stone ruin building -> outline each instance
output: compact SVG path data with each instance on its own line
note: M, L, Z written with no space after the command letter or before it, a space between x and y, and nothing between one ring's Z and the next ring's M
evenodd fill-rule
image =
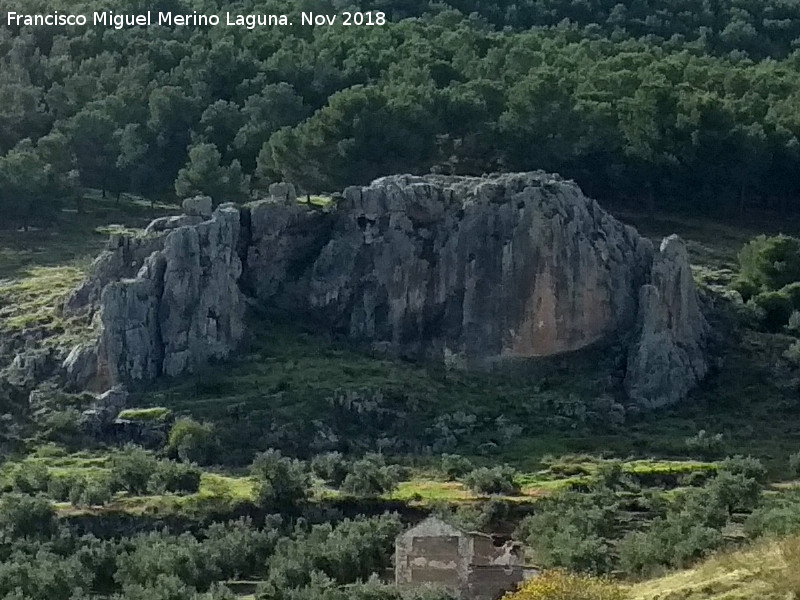
M438 584L457 590L463 600L497 600L507 592L515 590L522 582L536 575L536 568L524 566L521 546L518 542L508 541L498 546L492 536L476 532L466 532L450 525L435 517L430 517L396 537L395 570L395 581L397 585Z

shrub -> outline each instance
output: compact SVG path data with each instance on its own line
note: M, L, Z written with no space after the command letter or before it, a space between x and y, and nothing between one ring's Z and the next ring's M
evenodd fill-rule
M792 343L789 347L784 353L783 356L792 366L796 367L800 367L800 340L799 340Z
M68 475L58 476L51 477L48 484L47 495L55 501L65 501L69 500L71 488L83 478L73 474Z
M796 477L800 477L800 451L799 451L789 456L788 462L789 464L789 472L791 476Z
M451 454L443 454L442 456L441 467L442 471L450 482L462 477L470 472L474 468L470 460L463 456Z
M726 472L736 476L740 476L747 479L751 479L762 485L766 484L767 480L767 469L760 460L749 456L736 455L725 459L719 465L718 472Z
M342 489L351 494L362 497L371 497L392 491L397 486L398 474L396 468L386 465L382 456L375 454L370 454L354 462L342 484Z
M123 451L116 454L112 457L111 464L112 481L114 486L134 494L144 494L147 490L150 479L158 467L158 460L151 454L138 446L128 445Z
M777 332L787 325L791 314L794 308L792 301L788 294L782 290L776 291L762 291L750 300L764 312L763 324L768 331Z
M43 426L44 433L42 435L44 439L63 444L72 447L77 446L83 437L83 433L81 429L81 414L76 408L67 408L63 410L53 411L47 414Z
M390 566L395 538L403 528L397 515L384 515L379 517L369 518L346 519L334 526L330 523L315 525L308 530L298 528L295 538L279 544L274 555L269 559L269 572L258 596L262 598L277 599L288 598L286 591L292 588L302 588L311 584L321 575L340 585L368 579L372 573L380 572ZM325 596L311 595L303 597L314 599Z
M15 470L12 477L12 485L14 490L27 494L33 494L47 491L51 477L47 468L43 463L35 461L23 461Z
M89 478L78 475L73 475L69 477L60 478L60 483L52 489L53 497L57 500L68 500L73 506L101 506L107 504L112 498L112 492L110 483L106 478L99 479ZM60 497L55 497L56 493Z
M783 287L780 291L789 298L791 302L794 309L800 309L800 281L796 281L787 285Z
M784 235L770 236L760 235L752 240L743 247L738 256L741 269L741 277L759 287L769 290L777 290L789 284L800 280L800 239Z
M172 427L168 436L167 451L172 457L176 457L185 462L192 462L202 465L212 462L218 450L218 442L212 424L198 422L190 418L180 418Z
M251 467L251 472L259 481L259 501L262 506L272 510L292 509L298 502L306 499L309 492L309 477L304 466L300 461L282 456L279 451L271 449L255 457Z
M90 598L84 592L92 580L92 574L76 555L62 556L45 545L29 552L14 553L9 559L0 563L0 598L7 600L87 600Z
M629 533L620 542L618 546L621 568L629 574L644 575L656 573L668 567L684 567L722 545L723 539L721 532L715 528L696 523L690 516L673 513L667 517L656 519L646 531Z
M753 282L740 276L739 275L729 286L734 290L739 293L743 301L746 302L759 292L759 286Z
M265 563L274 551L280 537L279 527L282 519L271 515L261 529L254 528L250 519L244 519L222 523L214 523L202 532L203 545L205 556L212 562L220 580L245 577L261 571Z
M787 495L782 495L767 499L763 506L759 507L750 514L745 522L745 531L749 537L754 538L762 536L783 536L800 533L800 493L794 492Z
M546 567L559 567L579 571L598 573L609 572L613 567L613 556L611 550L611 540L617 537L619 526L619 510L615 494L609 489L599 488L589 493L569 491L541 501L537 506L537 512L523 520L517 531L517 537L527 543L535 552L536 562Z
M79 506L86 487L86 479L81 477L73 480L68 492L68 501L74 506Z
M195 466L168 460L158 462L155 470L148 481L148 490L153 493L158 494L162 494L167 492L180 493L193 493L197 492L200 486L201 476L201 470Z
M686 438L685 442L686 446L690 451L695 452L705 457L711 457L716 456L722 453L724 449L724 436L720 433L712 435L707 433L706 430L700 430L696 435Z
M0 531L4 531L13 537L38 536L47 536L53 533L56 527L56 516L52 505L47 498L15 494L5 494L0 499Z
M503 600L624 600L627 596L621 587L609 580L592 576L577 574L559 570L544 572L526 583L517 591L505 596Z
M474 470L469 473L465 480L466 485L474 492L482 494L502 494L509 495L519 493L520 487L515 483L516 470L506 465L489 468L485 466Z
M204 558L202 546L194 536L188 533L172 535L165 531L137 535L129 539L126 545L126 552L120 554L115 578L121 585L137 585L147 587L155 585L160 577L175 577L180 583L196 587L206 587L214 581L217 575Z
M311 465L312 472L319 477L326 483L335 487L340 487L348 473L348 464L343 455L339 452L330 452L323 454L317 455L312 458Z
M729 514L737 510L751 510L760 504L763 488L766 482L767 474L766 469L760 461L751 457L736 456L725 460L721 463L716 477L709 482L705 489L715 503L726 507Z

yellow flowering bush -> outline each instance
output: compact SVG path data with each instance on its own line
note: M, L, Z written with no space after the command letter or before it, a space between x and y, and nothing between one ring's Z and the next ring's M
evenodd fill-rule
M622 600L626 599L626 594L622 588L610 580L591 576L576 574L560 570L545 571L545 572L524 584L518 591L506 595L503 600Z

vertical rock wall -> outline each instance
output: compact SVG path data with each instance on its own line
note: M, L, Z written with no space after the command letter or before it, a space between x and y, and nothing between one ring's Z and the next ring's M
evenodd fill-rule
M673 403L684 397L706 373L704 346L707 326L701 315L685 249L677 238L667 238L658 253L632 228L621 224L582 194L575 184L544 173L520 173L485 178L392 176L377 180L369 186L349 188L335 209L327 211L281 199L257 203L244 209L225 204L209 215L210 204L200 197L187 202L188 216L156 220L143 239L116 244L96 263L93 275L69 300L68 308L96 303L102 330L98 345L73 350L68 368L85 379L96 361L95 381L98 386L183 374L234 352L244 337L245 293L263 306L277 306L357 340L396 352L439 359L458 357L461 364L486 364L513 358L531 358L574 351L602 341L622 341L629 349L626 389L636 403L653 407Z

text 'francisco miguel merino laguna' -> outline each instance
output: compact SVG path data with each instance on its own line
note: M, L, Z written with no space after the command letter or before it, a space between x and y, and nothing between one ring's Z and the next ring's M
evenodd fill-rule
M120 29L127 27L156 25L165 26L181 26L198 27L223 25L245 27L250 30L257 27L293 25L287 15L261 14L237 15L226 12L224 16L199 14L195 11L190 14L177 14L170 12L158 12L150 11L140 14L117 14L112 11L94 12L90 20L86 15L64 14L57 11L50 14L24 14L13 12L7 12L7 26L84 26L90 23L95 26L102 26ZM306 12L300 13L300 24L320 26L340 24L345 26L354 25L386 25L386 18L383 12L367 11L365 12L343 12L336 14L325 14Z

